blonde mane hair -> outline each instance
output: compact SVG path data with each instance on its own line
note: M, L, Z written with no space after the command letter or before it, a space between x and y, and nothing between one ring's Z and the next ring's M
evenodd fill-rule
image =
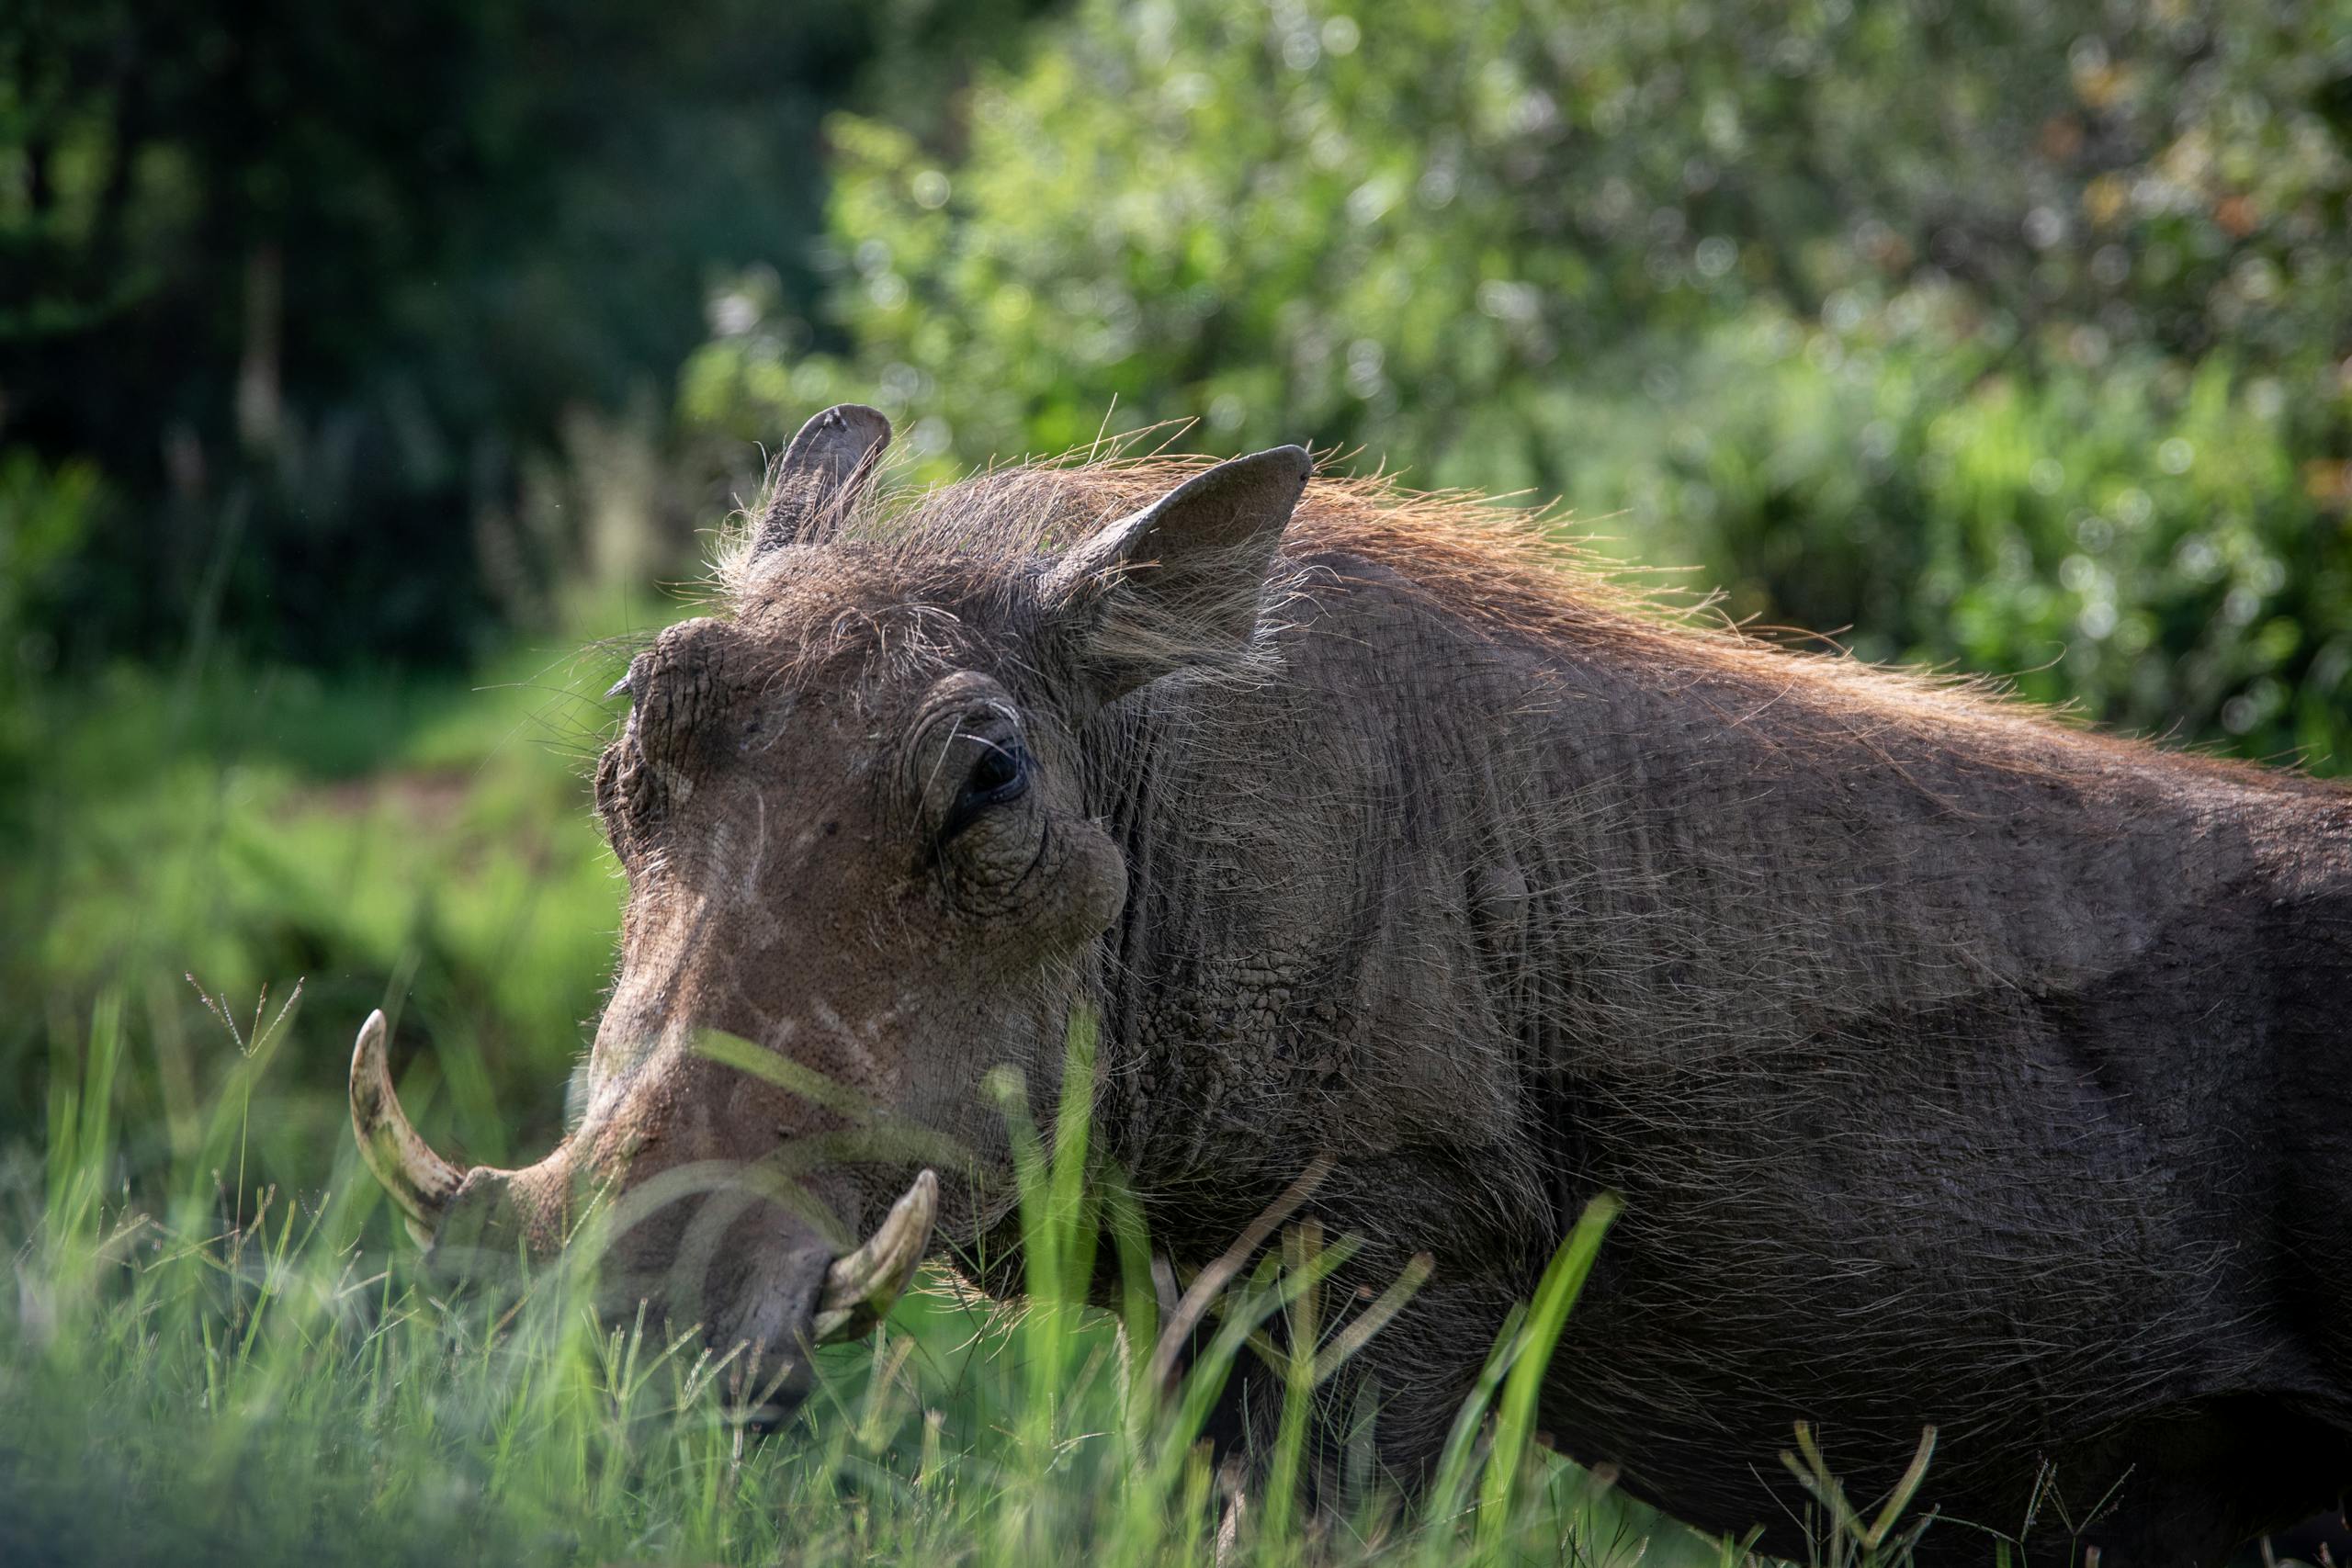
M1510 505L1468 491L1414 491L1377 474L1317 474L1294 513L1266 600L1272 626L1291 596L1330 591L1317 562L1350 557L1378 569L1396 586L1480 637L1566 660L1605 658L1639 664L1657 684L1738 701L1724 718L1740 725L1769 705L1782 727L1850 743L1896 736L2006 772L2061 774L2159 769L2182 778L2337 790L2286 768L2257 766L2088 729L2078 714L2025 701L1995 677L1864 663L1821 637L1806 648L1758 635L1723 617L1714 598L1657 592L1570 534L1558 512ZM962 612L1018 615L1040 562L1215 465L1212 457L1084 451L990 468L943 486L879 482L830 519L826 543L752 553L748 509L724 535L711 566L724 606L743 620L812 589L839 600L841 613L820 641L781 654L793 665L850 653L937 654L951 645Z

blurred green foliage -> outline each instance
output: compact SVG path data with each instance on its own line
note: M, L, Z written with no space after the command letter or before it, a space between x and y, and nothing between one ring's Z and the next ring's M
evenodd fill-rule
M836 118L830 310L850 349L812 354L813 328L749 299L685 369L681 394L690 418L747 438L842 396L878 400L935 472L993 456L1086 445L1104 427L1195 419L1185 443L1230 451L1297 438L1405 466L1413 482L1567 497L1639 565L1696 564L1735 615L1843 634L1857 652L2004 673L2108 720L2340 767L2352 761L2352 29L2341 5L2083 6L2028 0L1623 6L1563 0L1460 6L1087 0L1016 68L982 72L958 138L920 138L887 118Z
M252 1142L254 1180L315 1184L323 1155L349 1141L343 1083L356 1022L379 1005L396 1021L396 1058L419 1097L424 1126L479 1159L514 1159L554 1141L571 1059L585 1047L614 946L621 885L590 812L586 769L612 711L594 699L625 666L634 636L579 653L518 649L469 682L404 672L336 675L213 661L159 671L123 666L95 681L33 692L11 715L27 750L40 758L0 787L0 830L10 845L0 903L0 1167L20 1130L36 1129L59 1043L78 1036L89 999L108 988L128 998L150 1049L116 1088L129 1144L123 1180L157 1168L239 1066L209 998L247 1017L303 987L291 1044Z
M175 651L200 623L256 655L332 664L382 657L458 665L489 651L554 576L524 510L534 468L579 413L613 421L636 402L662 406L677 362L704 334L705 286L718 273L756 266L790 299L814 294L806 241L821 218L821 117L880 78L924 101L1035 0L780 6L757 0L447 0L357 9L272 0L22 0L0 9L0 447L102 471L110 501L54 574L41 630L68 667ZM646 524L680 557L706 498L684 489Z

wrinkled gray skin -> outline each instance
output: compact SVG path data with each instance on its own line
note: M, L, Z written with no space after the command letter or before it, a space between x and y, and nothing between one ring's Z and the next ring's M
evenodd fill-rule
M1097 1121L1180 1272L1212 1259L1319 1149L1338 1161L1310 1211L1371 1243L1349 1281L1381 1285L1413 1250L1435 1254L1435 1279L1352 1365L1378 1381L1380 1454L1408 1485L1428 1463L1497 1330L1591 1194L1614 1190L1625 1207L1553 1364L1540 1421L1564 1449L1689 1520L1801 1551L1779 1452L1809 1419L1857 1497L1883 1488L1931 1422L1942 1432L1923 1504L2014 1534L2044 1468L2052 1493L2030 1540L2048 1551L2106 1496L2090 1533L2109 1566L2214 1562L2258 1529L2331 1506L2352 1469L2352 800L2306 778L2165 754L1916 682L1660 623L1544 564L1472 507L1317 481L1295 447L1222 466L1140 511L1193 468L1167 462L1000 472L886 514L864 492L880 418L846 409L797 444L731 581L730 614L671 628L630 670L631 720L598 770L599 806L630 880L619 981L594 1043L579 1125L541 1167L469 1176L441 1242L552 1245L585 1186L636 1195L644 1217L614 1250L624 1284L759 1350L786 1404L820 1275L928 1162L946 1177L940 1237L967 1253L1006 1234L1001 1124L979 1081L1002 1062L1050 1096L1072 1007L1103 1018ZM694 1053L704 1029L721 1029L854 1088L885 1109L898 1143L843 1132L855 1120ZM1922 1561L1987 1561L1982 1535L1939 1524ZM955 1168L911 1127L951 1135L974 1154Z

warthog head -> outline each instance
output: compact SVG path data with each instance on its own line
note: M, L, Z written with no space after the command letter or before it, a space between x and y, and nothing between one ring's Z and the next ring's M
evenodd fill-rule
M641 1302L730 1351L753 1408L777 1414L805 1391L808 1344L865 1330L889 1303L930 1244L936 1214L952 1235L979 1236L1012 1210L1005 1125L982 1080L999 1064L1017 1068L1035 1092L1057 1086L1067 1031L1128 893L1122 849L1091 812L1079 735L1111 701L1147 680L1248 649L1264 574L1310 467L1295 446L1227 463L1123 515L1060 516L1050 470L1015 472L1038 516L1034 530L961 531L956 506L1028 504L978 479L894 520L871 515L865 495L889 427L875 411L851 405L813 419L779 460L741 557L727 566L732 615L674 625L635 660L618 687L632 712L596 770L597 809L628 880L618 978L586 1064L576 1122L552 1155L525 1170L457 1169L418 1138L392 1096L380 1015L361 1029L350 1077L354 1123L368 1163L442 1267L556 1251L571 1241L592 1196L605 1199L601 1287L616 1314Z

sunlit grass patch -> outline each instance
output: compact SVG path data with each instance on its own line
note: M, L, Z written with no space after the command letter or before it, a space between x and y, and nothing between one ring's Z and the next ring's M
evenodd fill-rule
M622 886L591 817L586 766L618 709L595 701L627 655L582 642L512 652L479 672L318 672L220 664L181 671L121 669L33 690L15 717L30 750L0 761L0 1138L34 1135L49 1066L102 989L120 990L139 1037L135 1066L120 1086L131 1141L185 1126L220 1076L220 1042L185 975L215 995L246 998L304 977L318 1012L356 1018L377 1007L454 1048L423 1056L417 1090L431 1134L478 1157L504 1160L559 1124L564 1079L608 973ZM294 1053L254 1137L267 1170L307 1168L339 1118L341 1057L323 1031L318 1049Z
M1202 1311L1205 1345L1166 1382L1147 1238L1119 1187L1087 1163L1083 1104L1063 1104L1050 1136L1014 1118L1027 1302L1015 1313L944 1289L911 1297L870 1341L819 1353L820 1386L794 1427L762 1439L732 1421L721 1398L727 1361L647 1322L607 1330L588 1311L585 1284L560 1264L514 1299L441 1293L417 1271L414 1249L384 1246L379 1200L345 1138L319 1151L318 1187L246 1191L232 1185L239 1144L300 1020L263 1029L186 1149L128 1183L111 1104L136 1011L110 995L51 1097L44 1168L12 1173L17 1290L0 1308L0 1561L534 1562L1718 1562L1722 1555L1543 1453L1527 1421L1532 1387L1606 1221L1596 1210L1562 1251L1531 1313L1511 1321L1428 1496L1411 1503L1374 1485L1337 1506L1309 1501L1304 1393L1349 1347L1328 1333L1317 1284L1350 1243L1292 1222L1241 1267ZM1272 1451L1224 1467L1198 1434L1221 1382L1255 1356L1271 1358L1288 1391ZM1078 1293L1106 1235L1128 1284L1116 1312L1082 1304Z

